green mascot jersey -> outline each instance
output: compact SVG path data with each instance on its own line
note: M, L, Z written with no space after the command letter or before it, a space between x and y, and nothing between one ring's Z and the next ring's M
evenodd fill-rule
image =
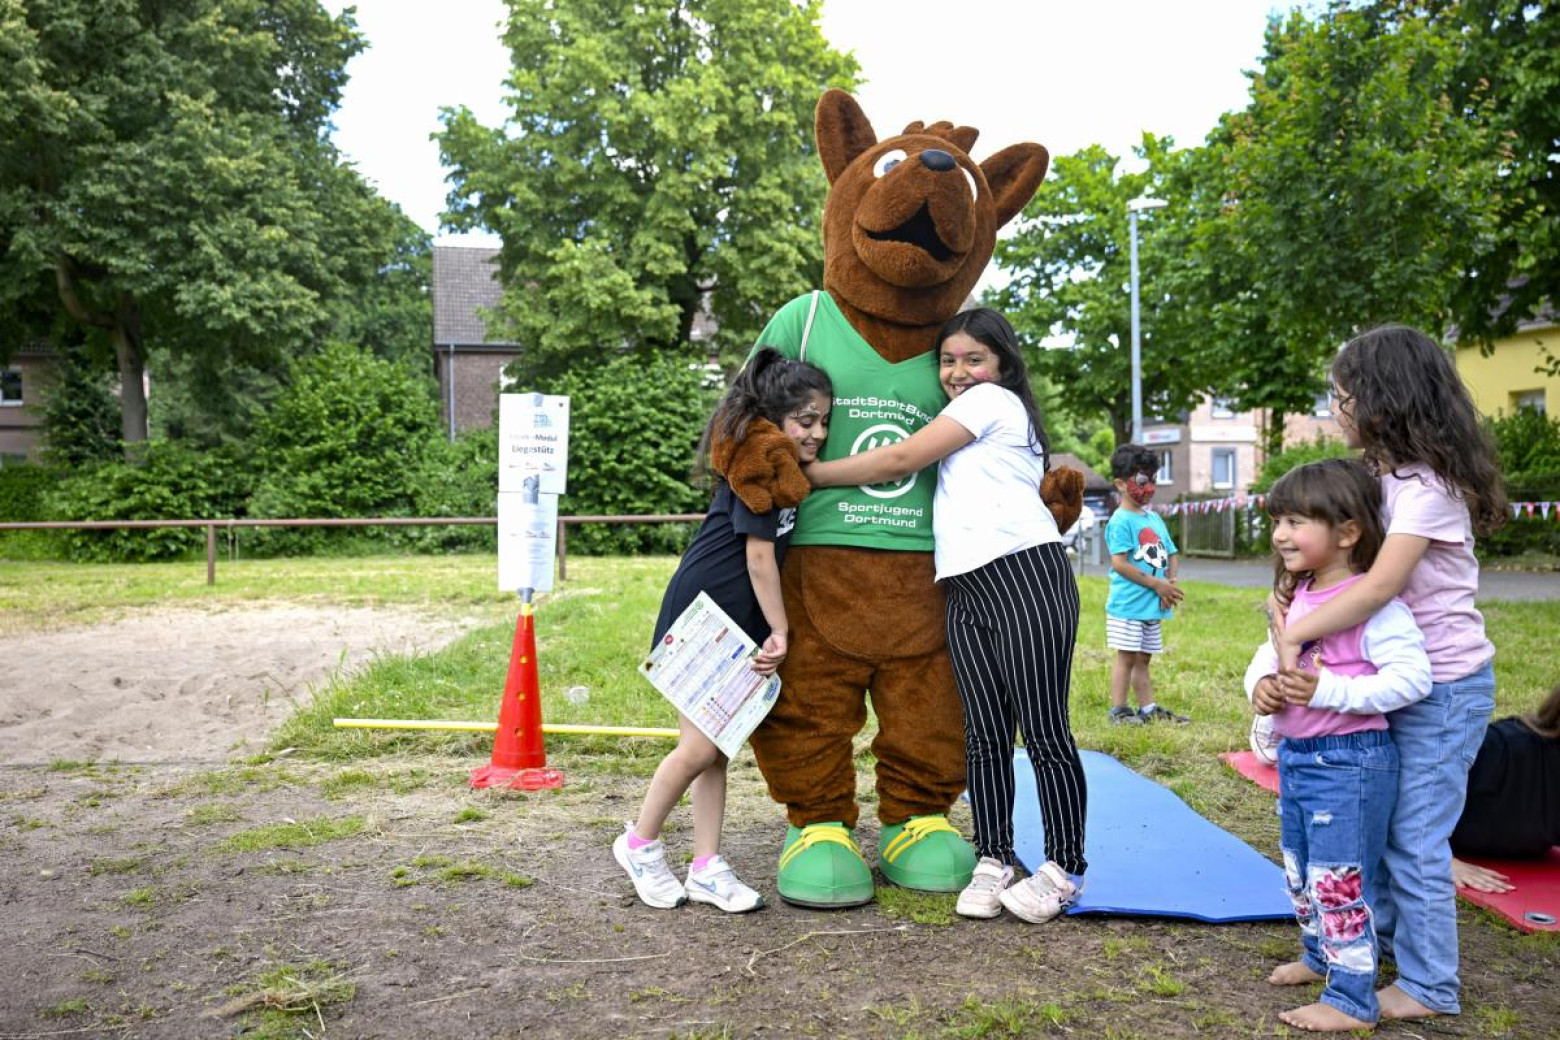
M758 339L758 347L771 347L788 358L806 360L829 374L834 392L829 435L819 459L830 460L854 455L880 445L902 441L931 421L946 404L935 353L929 353L895 365L886 361L853 329L826 291L794 298L777 312ZM936 478L935 463L902 481L870 486L814 489L801 506L791 545L826 545L929 552L933 549L932 508ZM815 297L817 304L803 354L803 338Z

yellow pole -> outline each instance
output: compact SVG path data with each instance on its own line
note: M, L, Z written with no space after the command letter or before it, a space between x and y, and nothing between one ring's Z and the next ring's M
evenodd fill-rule
M333 724L335 728L450 731L457 732L494 732L497 728L497 722L335 718ZM645 727L620 727L560 724L543 724L543 734L578 736L676 738L680 735L677 729Z

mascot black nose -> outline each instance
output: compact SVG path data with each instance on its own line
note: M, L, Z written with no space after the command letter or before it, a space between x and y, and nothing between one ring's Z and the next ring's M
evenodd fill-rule
M934 171L946 171L954 169L956 165L955 159L947 152L935 149L929 149L920 153L920 161L928 168Z

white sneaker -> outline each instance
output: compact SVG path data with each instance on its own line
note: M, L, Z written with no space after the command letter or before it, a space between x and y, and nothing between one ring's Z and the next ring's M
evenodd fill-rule
M742 882L721 855L715 855L710 858L701 870L689 869L686 885L687 898L691 901L712 904L729 913L742 913L762 908L766 905L762 895Z
M631 823L625 825L624 833L616 838L612 846L614 858L629 876L641 901L653 908L670 909L683 905L687 900L687 893L667 864L664 844L658 839L636 850L629 847L628 837L633 827Z
M974 868L971 881L960 894L956 906L956 911L959 915L971 918L988 919L998 917L1002 911L1001 893L1012 882L1013 869L990 857L982 857Z
M1075 903L1082 887L1073 883L1064 871L1053 862L1048 861L1037 873L1001 891L999 897L1002 905L1016 916L1030 923L1043 923L1053 919Z

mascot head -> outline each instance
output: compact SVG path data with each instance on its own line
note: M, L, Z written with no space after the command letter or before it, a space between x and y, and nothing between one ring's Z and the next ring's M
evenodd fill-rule
M1047 149L1032 143L1012 144L978 165L968 156L979 131L949 123L912 123L900 134L880 141L856 101L841 90L828 90L819 101L816 116L816 143L830 187L824 222L824 285L858 331L887 359L895 362L931 350L937 329L960 309L991 258L997 230L1021 211L1043 180L1049 164Z

